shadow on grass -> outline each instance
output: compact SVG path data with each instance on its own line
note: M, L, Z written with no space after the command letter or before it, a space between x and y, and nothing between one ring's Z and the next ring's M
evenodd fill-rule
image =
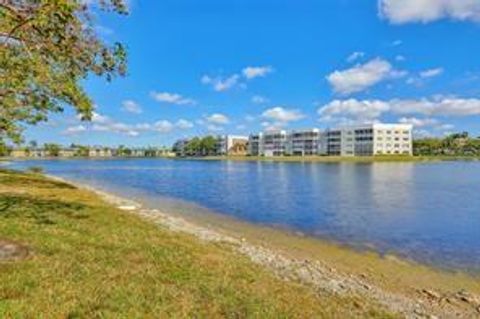
M83 211L89 206L82 204L65 202L60 200L40 199L32 196L20 194L0 194L0 218L32 219L41 224L55 224L55 217L62 216L74 219L85 219L90 216Z

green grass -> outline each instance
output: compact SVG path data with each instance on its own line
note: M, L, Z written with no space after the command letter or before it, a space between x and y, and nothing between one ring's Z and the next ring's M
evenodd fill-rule
M225 246L203 243L188 235L173 233L106 204L93 193L39 175L0 170L0 240L14 241L28 247L31 256L21 261L0 261L0 318L234 318L349 318L356 317L383 318L392 316L371 302L352 296L338 296L320 292L298 284L281 281Z

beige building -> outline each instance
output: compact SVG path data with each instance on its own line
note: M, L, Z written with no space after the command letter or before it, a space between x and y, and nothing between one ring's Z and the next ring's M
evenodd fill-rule
M219 155L226 155L239 156L247 154L248 137L246 136L226 135L222 135L217 137L216 154Z
M75 150L70 148L65 148L67 149L61 149L59 153L59 156L61 157L65 157L67 158L76 156L75 155Z
M337 129L327 130L325 134L325 144L321 147L320 154L343 156L362 156L385 155L413 155L413 148L412 125L408 124L371 124L365 125L350 126Z
M111 157L112 155L112 151L110 148L104 147L92 147L89 149L88 156L91 157Z
M18 158L22 158L27 157L29 156L29 152L25 149L13 149L10 154L11 157Z

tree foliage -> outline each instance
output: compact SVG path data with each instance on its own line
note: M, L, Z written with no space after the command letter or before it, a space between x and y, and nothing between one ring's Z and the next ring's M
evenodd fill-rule
M47 155L53 157L57 157L60 155L60 151L61 149L60 145L52 143L46 143L48 144L44 144L44 150L46 151Z
M0 157L5 157L10 155L11 150L8 146L3 143L0 142Z
M93 103L82 87L81 81L91 74L103 77L109 81L117 75L123 76L126 72L126 51L120 43L109 45L102 42L95 32L92 14L92 7L87 5L88 1L78 0L2 0L0 4L0 140L9 139L19 144L24 126L46 121L51 113L63 111L64 105L72 105L84 121L92 117ZM99 0L100 8L126 15L126 8L123 0Z
M464 156L480 156L480 138L470 138L468 132L458 133L452 134L444 138L427 138L415 140L413 145L414 155L441 155Z
M211 136L207 136L202 138L195 137L189 141L185 148L186 154L190 156L197 156L214 155L216 151L217 138Z

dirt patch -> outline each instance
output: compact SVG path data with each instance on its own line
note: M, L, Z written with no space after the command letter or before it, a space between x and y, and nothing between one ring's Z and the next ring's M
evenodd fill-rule
M24 259L28 257L29 255L29 250L27 246L11 241L10 240L0 239L0 262L3 261L15 261Z

